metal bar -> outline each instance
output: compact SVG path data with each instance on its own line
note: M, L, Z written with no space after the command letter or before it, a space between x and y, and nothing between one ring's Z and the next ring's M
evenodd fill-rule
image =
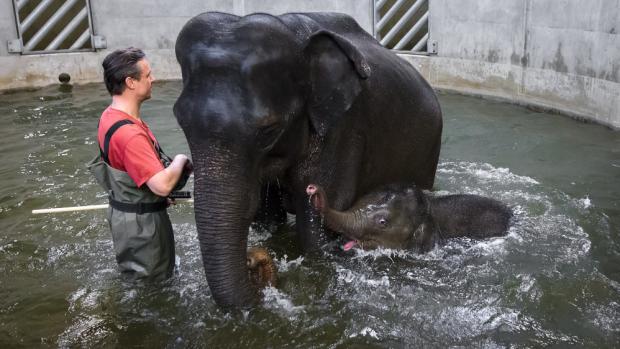
M22 10L20 9L22 8L30 1L28 0L16 0L16 5L18 10Z
M16 2L13 2L13 7L15 19L16 28L18 35L19 49L14 51L11 51L10 47L11 45L9 43L9 52L22 52L23 54L23 34L22 25L19 16L19 10L17 5Z
M48 34L50 30L71 8L79 0L67 0L47 21L36 33L26 44L26 50L32 50L40 41L44 36Z
M383 18L381 18L377 25L377 31L380 31L386 24L396 13L398 10L407 0L398 0L390 9L385 15Z
M45 49L45 51L52 50L56 50L61 43L72 33L83 20L87 18L87 9L83 8L66 26L58 35Z
M377 2L375 2L375 6L373 6L373 13L372 11L373 17L373 34L372 32L374 38L375 37L378 41L380 37L380 36L376 29L376 25L379 18L380 13L379 11L379 7L377 6Z
M34 55L49 54L64 53L85 52L90 52L93 50L89 48L83 48L81 49L73 49L75 50L67 49L61 49L50 51L39 50L37 51L28 51L22 52L22 55Z
M402 28L411 17L412 15L416 13L419 8L427 1L425 0L417 0L405 14L401 18L390 30L385 37L381 39L381 44L385 46Z
M83 0L85 1L88 17L88 27L90 31L90 35L91 47L94 52L96 49L95 41L94 39L95 35L92 16L92 11L90 3L90 0Z
M429 35L430 34L426 33L417 44L413 47L411 51L413 52L417 52L427 43L429 36Z
M109 207L109 204L99 204L97 205L76 206L70 207L50 208L44 209L40 209L32 210L31 213L34 214L56 213L81 211L92 210L105 209ZM190 198L188 199L182 198L178 198L174 200L177 203L194 203L194 199Z
M413 38L422 27L422 26L426 24L428 19L428 10L416 23L407 33L393 48L393 49L397 50L402 48L407 42Z
M93 11L91 6L90 5L90 0L84 0L85 3L86 1L86 9L88 12L88 28L90 31L90 44L91 50L96 51L97 49L97 45L95 45L95 27L93 23ZM106 48L107 44L102 47L99 48Z
M378 12L385 4L389 0L376 0L375 5L375 11L377 11Z
M28 29L39 16L42 13L52 4L54 0L43 0L34 10L23 20L25 21L20 21L22 34Z
M32 214L58 213L67 212L74 212L79 211L92 210L105 209L109 207L109 204L103 204L99 205L94 205L80 206L68 207L54 208L42 209L32 210Z
M71 49L77 49L82 47L90 38L90 29L88 28L75 42L70 48Z

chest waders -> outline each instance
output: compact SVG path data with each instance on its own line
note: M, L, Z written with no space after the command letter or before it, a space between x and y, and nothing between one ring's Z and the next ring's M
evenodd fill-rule
M110 140L114 132L121 126L134 123L128 120L121 120L114 124L105 135L104 147L96 157L87 166L98 182L106 191L109 196L109 205L107 216L112 235L114 248L117 262L122 273L132 278L163 279L170 277L173 271L175 258L173 229L166 210L167 204L166 198L157 196L145 185L139 188L126 172L115 169L109 165L108 154ZM155 143L158 154L162 153L159 146Z

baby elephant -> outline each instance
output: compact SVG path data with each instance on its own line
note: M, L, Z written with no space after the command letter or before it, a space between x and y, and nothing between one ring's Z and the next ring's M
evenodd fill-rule
M479 239L507 234L512 212L507 206L496 200L474 195L451 195L439 197L428 196L413 185L390 185L362 197L348 211L337 211L330 208L324 190L316 184L309 184L306 191L312 204L323 216L324 222L329 229L342 234L352 240L344 245L344 249L348 250L357 245L365 249L380 247L399 249L413 248L422 253L430 250L444 239L458 237L466 237Z
M264 288L270 286L276 287L277 272L277 268L267 250L260 247L253 247L248 249L247 254L247 264L250 281L255 288L258 289Z

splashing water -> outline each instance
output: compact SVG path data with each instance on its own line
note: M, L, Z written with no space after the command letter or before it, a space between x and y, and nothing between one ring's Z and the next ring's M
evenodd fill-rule
M101 86L83 86L68 94L49 89L0 96L0 125L3 183L0 193L0 217L3 227L0 237L0 346L121 347L400 347L541 347L545 346L614 347L620 334L619 216L617 179L620 175L617 147L620 136L601 128L550 115L542 115L516 107L460 96L440 95L444 116L444 139L434 195L469 193L492 197L509 204L516 216L508 235L487 240L453 239L425 254L389 249L340 251L337 242L326 245L321 256L304 256L291 238L291 226L275 230L249 229L248 244L264 246L271 251L278 269L278 288L264 288L262 304L246 312L224 312L214 304L204 273L191 205L179 205L170 209L179 264L173 279L155 284L126 281L118 274L104 212L72 213L60 216L30 216L30 209L102 203L106 197L83 166L97 153L93 137L99 113L106 107L108 96ZM172 153L188 153L182 132L169 115L180 86L176 82L156 85L153 99L144 105L143 115L162 144Z

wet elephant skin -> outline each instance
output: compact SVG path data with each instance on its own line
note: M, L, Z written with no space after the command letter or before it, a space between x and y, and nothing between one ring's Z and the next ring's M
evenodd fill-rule
M450 238L463 237L478 239L504 235L508 232L511 219L513 215L511 209L497 200L476 195L461 194L442 196L434 196L425 193L414 185L399 184L389 185L365 195L346 211L333 210L329 204L328 197L320 185L310 184L306 189L313 206L320 211L328 228L352 240L344 245L344 249L348 250L356 245L366 249L381 247L400 249L414 249L422 253L428 251L438 244Z
M325 239L315 218L317 213L308 203L305 188L310 182L322 185L330 196L334 207L340 209L349 208L361 194L387 183L404 181L413 182L423 188L432 188L441 144L442 119L439 104L432 88L411 65L383 47L349 16L332 13L291 13L278 16L254 14L243 17L209 11L192 18L179 33L175 49L183 79L183 89L174 106L174 113L187 138L194 164L195 182L195 212L198 235L206 276L215 301L222 306L251 306L257 299L248 278L246 256L248 227L257 217L283 223L286 212L296 214L296 227L301 244L308 252L317 249Z

